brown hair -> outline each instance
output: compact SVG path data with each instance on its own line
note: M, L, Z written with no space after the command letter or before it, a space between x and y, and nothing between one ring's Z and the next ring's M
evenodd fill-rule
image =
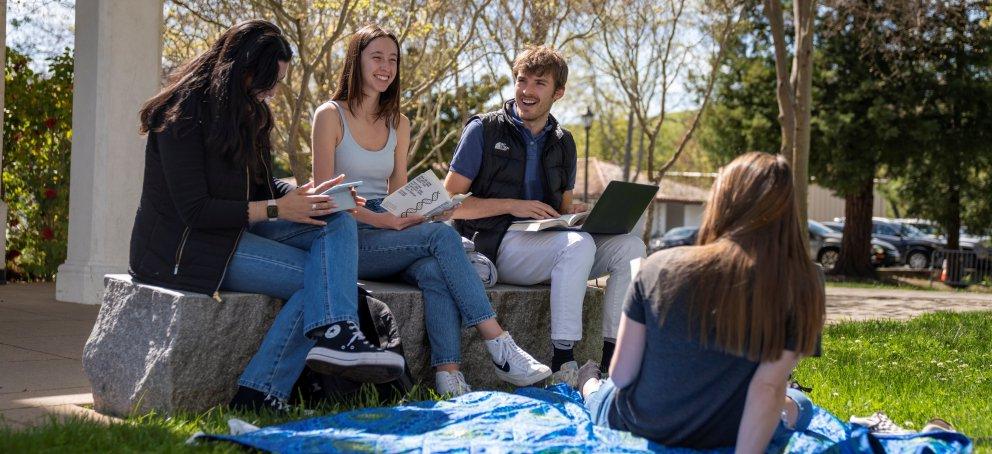
M332 97L334 101L344 101L353 114L364 98L361 59L361 52L374 40L383 36L391 39L397 48L397 71L394 80L380 97L376 114L376 120L384 119L387 124L397 128L400 114L399 105L399 96L401 59L399 42L395 34L374 24L368 24L357 31L349 38L345 60L345 64L339 77L337 87Z
M567 81L568 75L568 68L564 57L556 50L547 46L529 46L522 53L517 56L512 65L512 74L515 80L518 75L522 73L540 76L550 73L554 80L556 90L564 87Z
M819 271L809 256L807 239L802 236L791 167L781 155L753 152L738 157L721 170L706 206L698 236L698 245L686 259L687 265L675 271L675 282L692 289L683 293L689 302L691 323L698 327L703 343L713 342L719 349L757 361L777 360L786 347L806 356L814 353L825 316L825 294ZM786 345L790 337L795 345Z

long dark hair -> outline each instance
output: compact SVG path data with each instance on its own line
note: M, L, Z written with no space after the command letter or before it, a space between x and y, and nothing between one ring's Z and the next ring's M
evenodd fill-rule
M262 153L270 154L270 133L273 123L271 112L266 103L257 98L258 94L274 87L279 77L279 62L289 62L294 54L278 26L263 20L248 20L227 29L207 51L187 62L170 74L165 87L143 105L140 114L140 133L159 132L181 119L185 109L192 109L202 120L206 128L206 146L212 152L219 153L232 163L248 166L258 178ZM185 106L192 94L203 98L202 106Z
M752 152L738 157L721 170L706 206L698 236L699 248L690 248L683 264L673 271L676 275L669 282L675 287L688 285L692 290L685 293L692 309L692 319L705 343L713 335L713 343L723 350L760 361L777 360L786 346L804 355L812 355L825 318L825 297L823 285L808 252L808 242L802 235L791 168L781 155ZM791 335L796 345L787 345Z
M364 99L361 60L361 52L374 40L381 37L389 37L397 47L397 71L394 79L385 92L380 95L376 116L376 120L384 119L389 126L397 127L399 119L400 77L401 56L399 51L400 47L396 35L374 24L369 24L356 31L349 39L346 53L345 64L339 77L337 87L331 100L345 102L353 114Z

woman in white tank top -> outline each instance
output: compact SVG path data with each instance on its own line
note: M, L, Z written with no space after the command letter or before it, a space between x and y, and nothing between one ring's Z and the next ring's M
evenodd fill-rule
M356 32L349 40L346 60L332 101L321 105L315 113L312 131L313 169L315 182L328 180L339 174L346 174L346 181L364 181L357 191L369 201L353 215L359 223L358 236L359 245L358 274L360 279L383 280L398 277L420 288L425 300L425 322L431 347L432 366L436 368L436 388L440 394L460 395L471 390L459 369L461 327L474 326L485 341L498 377L518 386L528 386L551 376L550 369L519 348L498 323L481 281L465 255L458 232L444 223L427 221L422 217L398 218L380 208L381 199L407 183L407 157L410 139L410 121L400 113L399 44L395 35L371 24ZM472 371L481 376L489 371Z

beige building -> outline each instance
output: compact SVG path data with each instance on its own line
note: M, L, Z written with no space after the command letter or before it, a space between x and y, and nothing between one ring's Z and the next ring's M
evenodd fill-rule
M663 179L654 202L656 206L655 215L651 226L652 232L651 237L659 236L675 227L700 225L704 206L709 194L709 188L716 177L716 173L686 172L672 172ZM811 183L808 195L808 218L817 221L831 221L844 215L845 199L835 196L831 190ZM623 180L623 169L618 165L595 158L589 158L589 198L593 201L597 200L611 180ZM585 179L585 159L579 159L576 179L575 198L580 201L583 196ZM876 190L874 195L873 216L882 217L887 216L884 197ZM634 182L651 184L642 173ZM644 218L635 230L641 233L646 222Z
M683 226L699 226L702 216L703 206L708 196L709 191L695 186L674 181L670 178L664 178L654 200L655 208L654 217L650 225L652 237L661 235L673 228ZM590 158L588 188L589 200L596 202L610 182L616 180L623 181L623 169L618 165L595 158ZM575 200L583 200L586 179L585 174L585 159L579 158L574 193ZM642 232L646 223L646 212L633 232L638 234ZM645 184L651 184L643 173L634 182Z

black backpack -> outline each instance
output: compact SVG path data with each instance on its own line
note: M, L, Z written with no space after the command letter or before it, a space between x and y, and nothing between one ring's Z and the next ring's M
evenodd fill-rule
M358 314L360 330L370 343L380 348L395 352L405 358L399 333L399 327L387 305L382 301L372 297L364 288L358 286ZM297 402L313 406L323 403L344 403L356 396L363 384L346 379L318 374L305 367L294 387L293 395ZM394 401L406 395L412 388L414 384L409 366L405 366L403 374L395 381L374 385L382 402Z

